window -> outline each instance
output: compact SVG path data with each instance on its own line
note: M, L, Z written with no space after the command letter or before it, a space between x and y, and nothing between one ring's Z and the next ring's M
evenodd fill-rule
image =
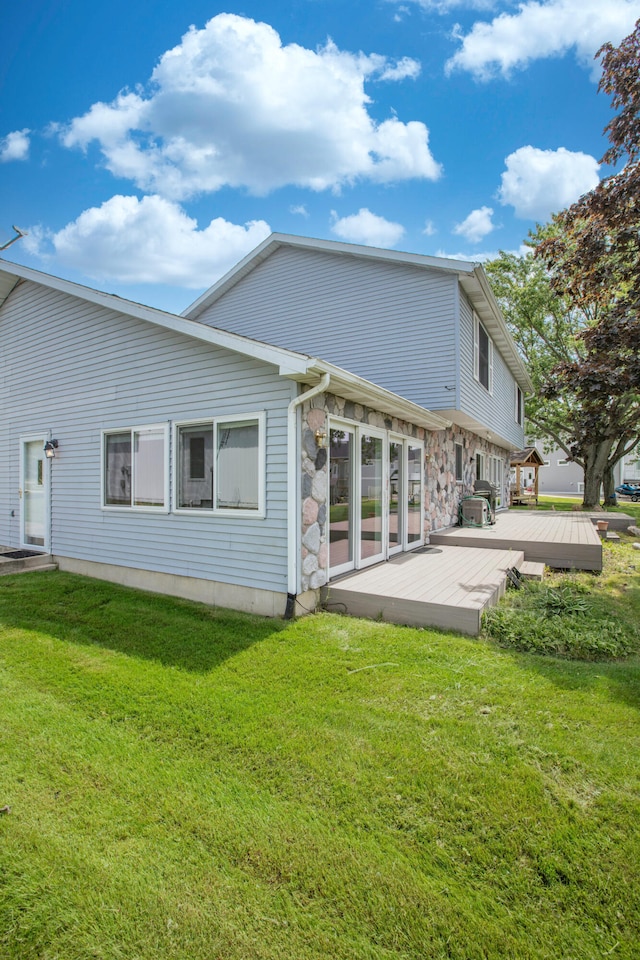
M486 479L485 472L485 455L482 453L476 452L476 480L482 480Z
M175 456L178 465L177 474L176 507L180 509L213 509L213 420L203 422L177 427L176 433Z
M464 477L463 464L463 444L455 443L455 465L456 481L459 482L463 481Z
M206 510L225 515L249 513L254 516L264 514L265 458L265 414L247 416L239 415L179 425L175 429L175 510Z
M249 419L234 421L216 421L215 428L216 472L216 482L215 505L217 509L258 511L260 504L260 433L258 420Z
M570 460L566 459L558 459L557 462L557 466L562 467L567 466Z
M103 507L111 507L166 511L168 503L168 481L167 456L168 452L167 427L162 425L111 431L104 431L103 436Z
M487 332L477 316L474 314L474 378L491 393L493 392L493 344Z
M522 391L516 383L515 388L516 399L515 418L517 423L521 426L524 424L524 400Z

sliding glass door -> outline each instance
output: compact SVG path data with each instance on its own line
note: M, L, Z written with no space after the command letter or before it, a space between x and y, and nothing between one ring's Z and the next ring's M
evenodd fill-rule
M329 551L330 577L379 562L423 543L424 487L423 467L424 449L421 443L362 425L333 422L330 431L329 458Z

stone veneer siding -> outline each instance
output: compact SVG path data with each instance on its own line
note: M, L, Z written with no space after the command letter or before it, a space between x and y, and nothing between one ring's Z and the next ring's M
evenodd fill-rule
M301 446L302 484L301 497L302 507L301 532L302 592L320 589L328 580L328 539L327 518L329 417L334 416L349 421L385 430L425 442L424 534L451 526L456 522L459 498L472 492L475 475L475 462L469 462L478 450L488 456L499 456L508 464L508 452L455 425L444 431L431 431L330 394L319 394L302 405L302 427ZM458 483L455 478L455 443L463 445L464 482ZM318 446L315 437L317 430L326 434L325 446ZM508 495L508 471L505 467L502 498Z

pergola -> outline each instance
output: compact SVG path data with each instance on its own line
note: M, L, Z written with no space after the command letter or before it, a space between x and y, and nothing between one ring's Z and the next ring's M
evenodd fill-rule
M534 501L537 506L538 500L538 472L541 466L544 466L544 461L537 449L533 447L528 447L522 450L513 452L510 457L510 468L515 468L516 474L515 484L511 484L510 495L510 504L529 503ZM532 489L523 487L521 480L521 472L523 468L534 471L534 483Z

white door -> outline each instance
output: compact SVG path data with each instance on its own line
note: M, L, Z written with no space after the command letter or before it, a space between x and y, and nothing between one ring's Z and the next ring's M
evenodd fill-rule
M22 545L28 548L48 549L49 483L48 462L44 454L44 438L40 437L21 441L20 524Z

